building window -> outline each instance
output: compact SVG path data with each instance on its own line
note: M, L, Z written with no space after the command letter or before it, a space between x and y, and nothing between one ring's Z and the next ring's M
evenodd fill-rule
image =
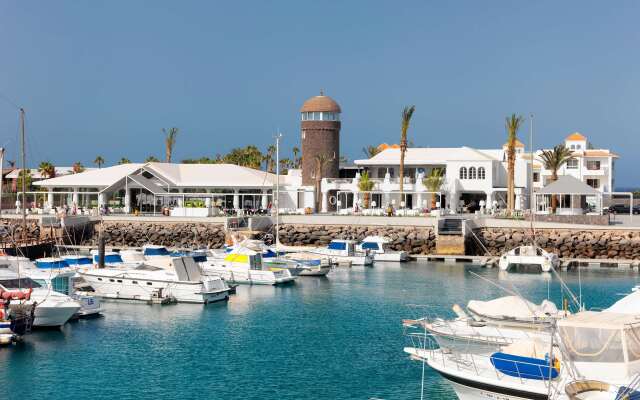
M578 167L578 159L572 158L568 160L566 164L567 165L567 169L577 169Z
M461 167L459 171L459 178L462 179L467 179L467 168L465 167Z
M534 172L533 175L533 182L537 182L536 183L540 181L540 173L538 172Z
M581 149L581 145L579 144L578 144L574 147L576 147L576 149L580 150Z
M573 144L569 147L573 150L575 150L575 148L576 148L574 144Z
M589 170L600 170L601 168L601 163L600 161L592 160L588 160L586 163L586 168Z
M479 167L478 170L478 179L483 180L484 180L486 176L485 172L485 168L483 167Z
M595 189L598 189L599 187L599 179L587 179L586 181L587 185Z
M476 168L474 167L470 167L469 170L469 179L476 179Z

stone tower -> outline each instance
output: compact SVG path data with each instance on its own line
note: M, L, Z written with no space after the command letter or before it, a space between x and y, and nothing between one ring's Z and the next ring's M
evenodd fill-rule
M330 160L325 164L320 176L324 178L337 178L339 174L339 137L341 125L340 118L341 109L337 102L322 93L318 96L312 97L305 102L300 110L301 114L302 171L302 185L314 185L317 166L316 155L323 154Z

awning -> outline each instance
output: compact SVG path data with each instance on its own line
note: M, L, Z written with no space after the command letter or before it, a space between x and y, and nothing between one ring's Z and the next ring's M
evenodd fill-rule
M562 194L585 195L598 195L600 192L576 178L568 175L563 175L553 182L536 192L536 194Z
M151 180L141 175L130 175L126 178L130 179L139 185L153 194L167 194L167 191L163 188L157 185Z

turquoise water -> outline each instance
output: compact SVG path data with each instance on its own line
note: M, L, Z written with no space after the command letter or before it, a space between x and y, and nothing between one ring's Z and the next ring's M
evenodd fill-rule
M466 303L469 299L490 299L505 294L497 288L472 275L472 271L509 287L513 284L522 294L537 302L547 297L548 286L553 299L560 305L558 282L548 276L516 274L504 275L493 269L413 262L401 265L377 263L373 268L336 269L326 278L300 278L296 284L284 287L240 286L229 302L205 306L191 305L151 306L139 304L107 303L104 318L67 324L61 331L35 332L19 347L0 349L0 398L17 399L34 398L50 400L93 399L418 399L420 395L421 364L409 360L401 350L406 343L400 320L417 316L407 304L427 304L448 313L452 302ZM619 298L618 294L629 291L638 281L636 273L613 271L582 271L581 276L584 300L591 307L606 307ZM425 397L431 399L456 398L448 384L427 369ZM578 273L562 273L568 284L577 291Z

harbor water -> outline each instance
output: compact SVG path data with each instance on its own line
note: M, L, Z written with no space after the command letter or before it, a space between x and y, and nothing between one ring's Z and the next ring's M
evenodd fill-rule
M538 303L549 295L559 306L562 300L558 280L550 275L530 274L504 274L495 269L458 265L412 262L404 264L378 263L372 268L358 267L336 269L325 278L301 277L295 284L282 287L260 286L241 286L228 302L204 306L183 304L164 306L109 302L102 318L69 323L60 331L40 331L27 336L21 345L0 349L0 399L32 398L55 400L82 399L362 399L420 399L421 365L408 359L402 348L409 343L403 338L402 319L416 317L416 310L408 304L427 304L448 315L453 303L465 304L470 299L486 300L506 295L502 290L470 273L474 272L510 289L514 287L524 296ZM637 284L637 273L608 270L562 272L563 280L578 294L581 281L583 299L588 308L605 308ZM427 367L425 381L425 399L450 399L456 397L448 384Z

